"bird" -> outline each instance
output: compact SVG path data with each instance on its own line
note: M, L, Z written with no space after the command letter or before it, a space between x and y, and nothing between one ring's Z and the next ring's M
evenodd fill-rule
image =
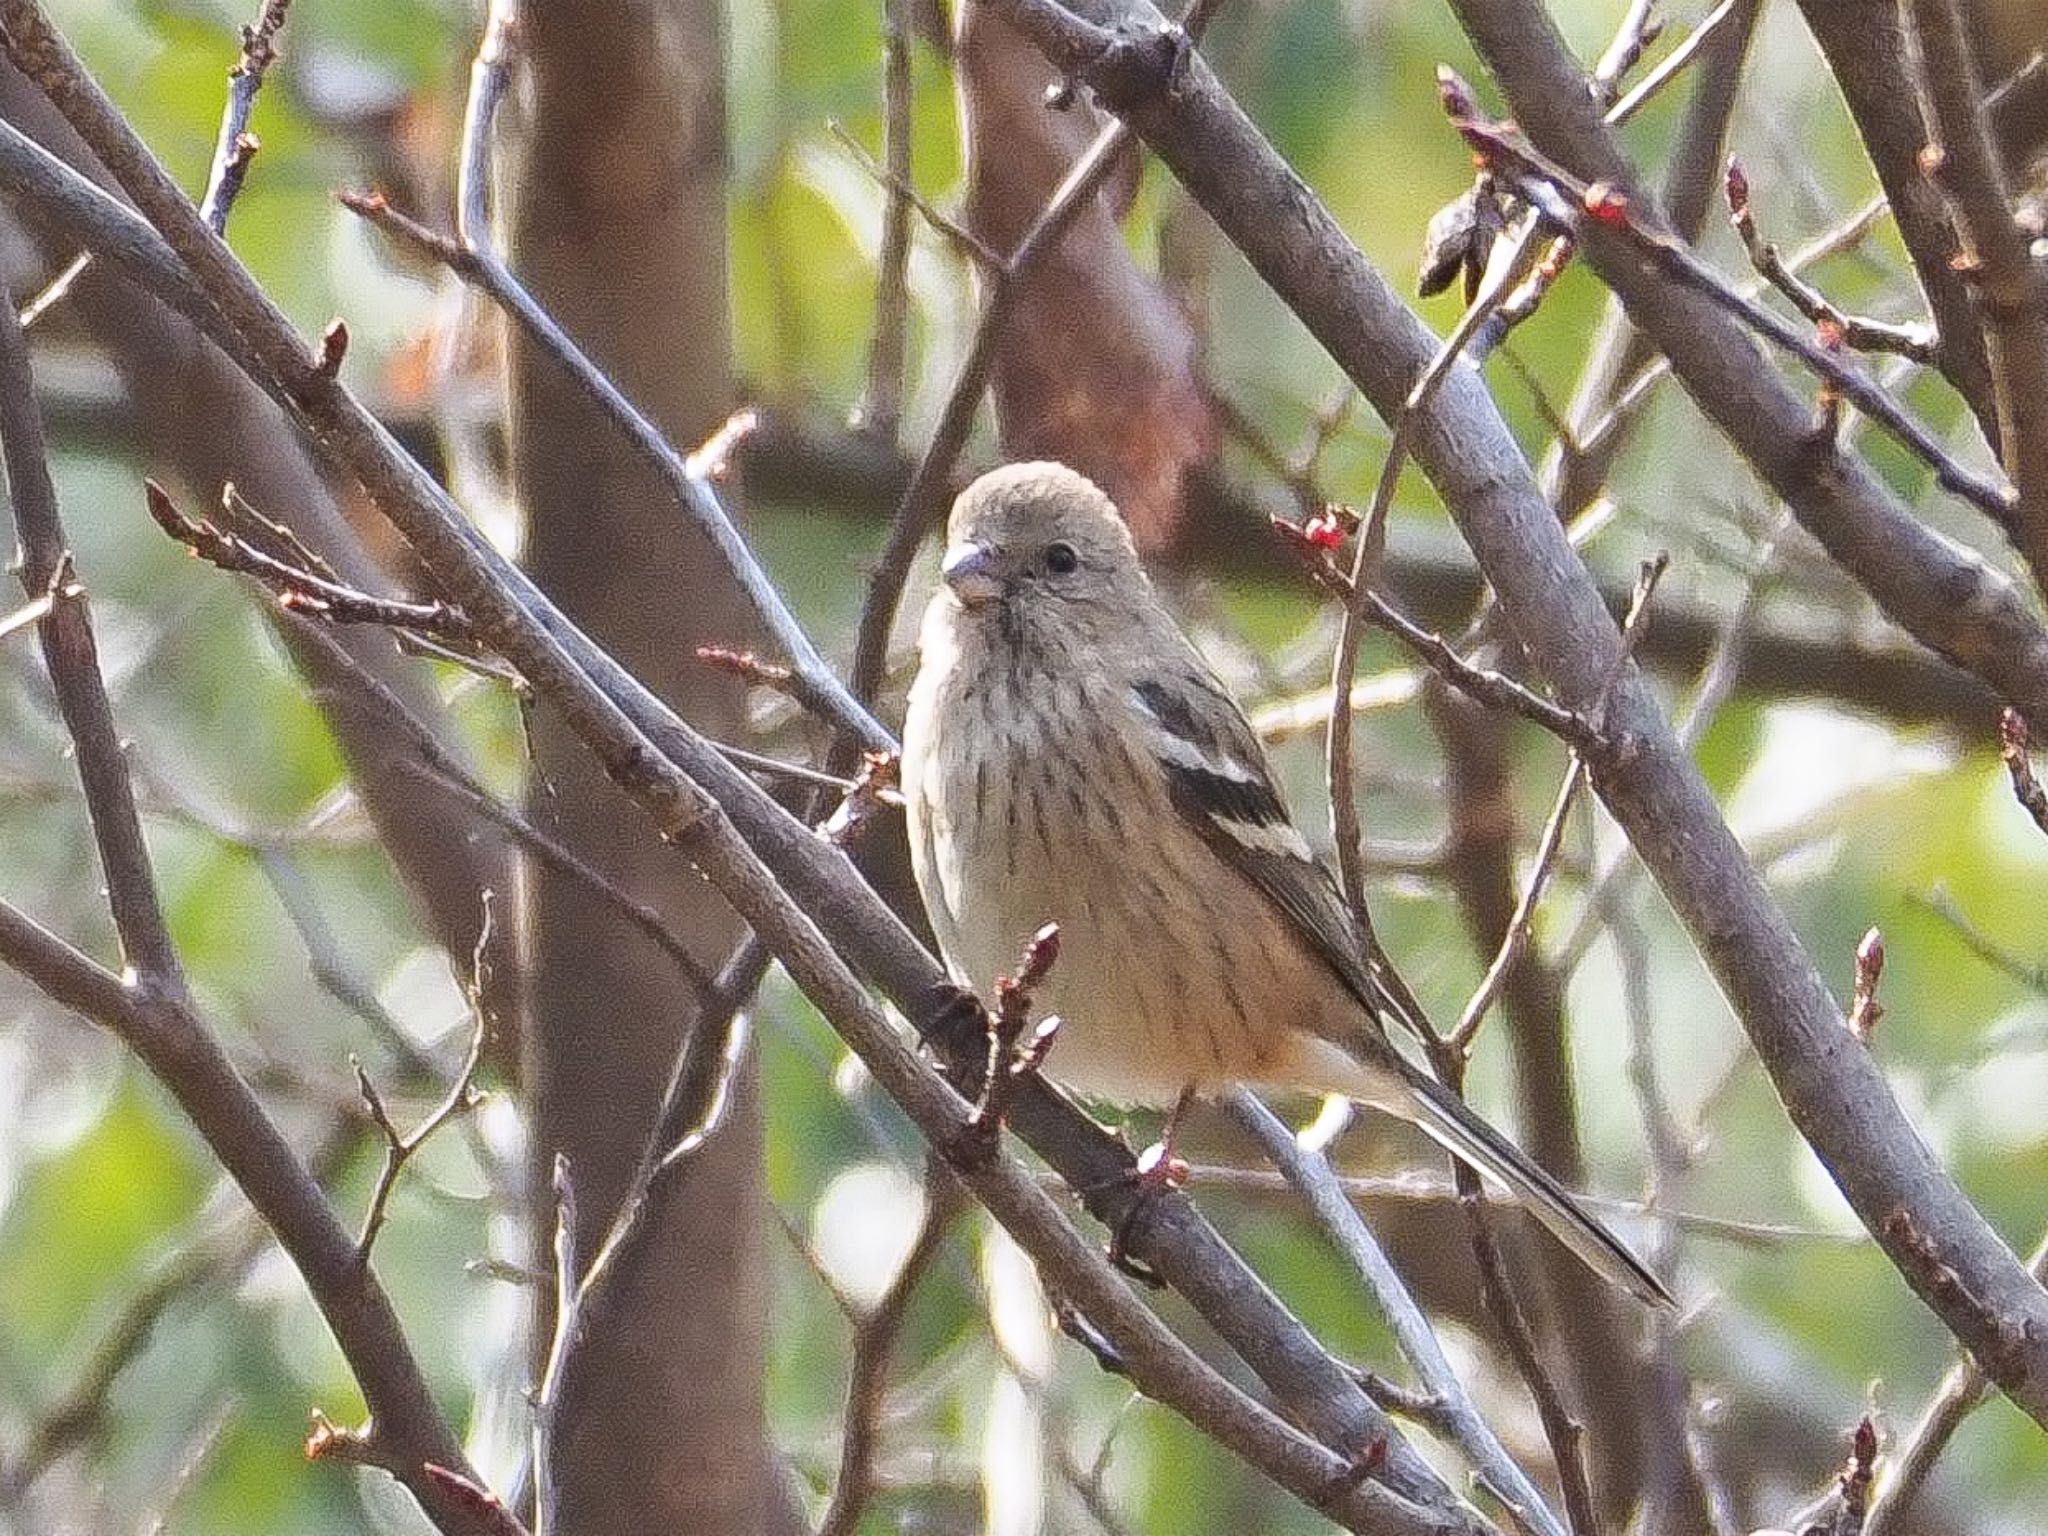
M1033 1003L1061 1021L1042 1072L1081 1097L1127 1106L1175 1107L1243 1085L1343 1095L1411 1122L1508 1191L1590 1270L1650 1305L1671 1304L1665 1285L1543 1168L1395 1045L1388 1024L1418 1036L1426 1024L1290 815L1262 743L1236 700L1186 636L1142 567L1128 528L1108 495L1081 474L1054 461L1010 464L985 472L958 495L948 518L941 579L924 615L902 739L901 778L914 876L948 969L963 986L987 988L1013 969L1024 941L1050 922L1059 930L1058 958L1039 984Z

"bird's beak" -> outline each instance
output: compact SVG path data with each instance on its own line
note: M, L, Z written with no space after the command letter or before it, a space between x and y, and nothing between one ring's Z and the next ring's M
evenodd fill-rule
M962 604L972 609L1003 596L1004 585L997 570L995 553L984 545L964 544L949 551L942 566L942 577Z

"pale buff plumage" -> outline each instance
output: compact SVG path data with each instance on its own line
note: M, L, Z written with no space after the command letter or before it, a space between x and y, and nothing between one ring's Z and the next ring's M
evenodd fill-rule
M947 961L965 983L984 990L1015 966L1023 942L1047 921L1060 925L1062 950L1038 1001L1064 1021L1046 1073L1082 1094L1129 1104L1169 1105L1187 1088L1205 1096L1239 1081L1344 1093L1412 1120L1513 1190L1582 1260L1644 1298L1664 1299L1658 1282L1533 1163L1393 1049L1381 1021L1403 1015L1329 879L1285 814L1258 741L1230 696L1183 635L1143 573L1120 515L1094 485L1061 465L1012 465L984 476L958 498L948 528L947 578L926 613L904 735L903 778L916 876Z

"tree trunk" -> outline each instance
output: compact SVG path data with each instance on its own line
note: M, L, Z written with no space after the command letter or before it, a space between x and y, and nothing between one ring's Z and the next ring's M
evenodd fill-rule
M725 417L732 393L726 274L721 10L715 0L555 0L524 15L519 126L501 179L513 265L573 337L676 443L693 446ZM658 1211L646 1261L616 1278L563 1384L552 1464L563 1536L634 1532L751 1533L771 1529L773 1481L762 1397L766 1308L759 1104L750 1072L723 1128L691 1161ZM693 658L698 643L746 643L745 615L727 579L658 482L550 359L514 344L510 398L513 474L527 517L527 563L541 584L585 628L704 731L729 737L741 717L740 691ZM636 1163L696 1001L688 981L641 935L577 887L540 870L530 877L531 1049L538 1169L566 1156L578 1202L578 1251L587 1258L605 1234ZM532 815L666 916L714 968L741 933L727 909L647 829L556 720L536 719Z

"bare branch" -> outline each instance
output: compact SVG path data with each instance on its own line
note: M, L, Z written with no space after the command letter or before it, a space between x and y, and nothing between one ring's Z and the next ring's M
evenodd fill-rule
M1965 1352L1954 1361L1902 1444L1892 1453L1889 1474L1877 1488L1864 1520L1861 1536L1892 1536L1908 1517L1954 1433L1989 1393L1990 1383L1978 1364ZM2029 1267L2038 1278L2048 1279L2048 1239L2035 1248Z
M489 1023L483 1006L485 953L493 931L493 905L490 892L484 892L484 916L471 962L471 976L465 987L474 1020L468 1052L442 1099L409 1134L398 1131L365 1068L358 1061L353 1064L363 1105L385 1140L385 1157L367 1209L357 1247L361 1260L367 1264L385 1219L389 1200L405 1165L436 1132L482 1100L475 1079L482 1062Z
M1018 276L1058 241L1093 196L1129 141L1128 129L1112 121L1083 154L999 268L991 271L981 312L968 353L948 395L937 426L902 495L883 548L870 573L850 669L851 687L858 698L873 699L885 673L889 638L913 560L942 515L958 461L987 388L997 348L1019 288Z
M229 75L229 90L206 187L200 202L200 216L216 234L224 234L229 214L259 145L247 126L267 72L277 58L276 39L285 22L290 0L264 0L256 21L241 28L241 52Z
M2048 790L2044 790L2034 772L2031 759L2031 741L2027 720L2017 709L2008 708L2001 713L2000 724L2001 755L2011 781L2015 798L2044 833L2048 833Z
M1578 179L1523 140L1513 124L1495 124L1467 118L1455 124L1477 151L1512 171L1519 189L1542 209L1545 216L1584 239L1589 225L1616 233L1670 277L1797 358L1930 467L1940 485L1972 504L2010 534L2016 534L2014 492L1968 469L1873 381L1848 365L1832 351L1724 280L1689 248L1637 216L1632 196L1604 181Z
M1931 328L1923 324L1899 325L1849 314L1838 307L1789 263L1775 244L1765 240L1758 229L1751 202L1749 181L1739 161L1729 158L1724 184L1730 219L1760 277L1785 296L1800 313L1819 327L1830 328L1849 347L1858 351L1895 353L1929 367L1937 363L1936 342Z
M1793 1116L1900 1271L1960 1338L1999 1362L1998 1376L2015 1402L2048 1423L2048 1297L1931 1156L1866 1053L1842 1052L1843 1014L1778 906L1734 839L1640 678L1626 668L1613 691L1607 723L1630 740L1625 769L1594 774L1594 785L1702 949ZM1211 72L1138 11L1117 7L1129 30L1114 33L1045 0L1004 0L1004 8L1061 66L1090 79L1104 100L1129 120L1386 417L1395 413L1438 346L1217 84ZM1988 677L2018 705L2048 696L2048 639L2011 582L1932 534L1857 464L1837 459L1816 475L1800 403L1758 363L1751 337L1710 303L1618 246L1605 226L1587 221L1584 249L1734 441L1912 632ZM1510 434L1478 382L1451 375L1413 449L1497 590L1504 613L1568 707L1597 701L1619 652L1619 636ZM1461 16L1537 144L1560 138L1617 186L1635 187L1577 71L1541 7L1502 0L1457 0ZM1888 1219L1907 1207L1927 1218L1916 1245ZM1954 1285L1920 1260L1922 1244L1937 1252Z
M1911 47L1905 8L1896 3L1869 4L1864 0L1798 0L1800 10L1853 117L1927 301L1938 334L1942 372L1969 404L1988 441L1997 442L1998 422L1982 324L1963 272L1955 264L1960 248L1941 196L1925 177L1919 156L1927 141L1910 61Z
M752 611L789 661L832 706L832 716L851 737L876 750L893 748L893 738L842 684L797 622L721 504L710 476L691 464L587 356L519 282L497 252L489 231L487 162L496 110L506 89L516 42L516 6L509 0L496 0L486 21L484 39L473 62L458 189L458 244L432 237L413 221L395 217L379 196L344 198L345 205L369 217L374 210L379 227L419 237L415 243L498 304L520 327L532 345L563 368L580 390L625 432L630 443L661 477L683 512L717 552Z
M233 1067L194 1007L162 912L121 743L101 676L89 617L82 595L58 603L42 623L51 681L72 740L128 971L117 978L17 911L0 903L0 956L57 1001L117 1034L167 1087L295 1262L355 1373L375 1417L374 1439L438 1527L453 1534L477 1529L425 1476L428 1462L470 1473L459 1442L437 1408L386 1296L322 1194ZM69 559L49 474L27 352L11 298L0 294L0 431L23 556L22 579L32 592L70 586Z
M2016 490L2014 538L2040 586L2048 582L2048 283L2033 257L2031 236L2017 223L1982 101L1983 95L1960 8L1953 0L1906 0L1900 11L1911 18L1919 55L1918 87L1928 138L1919 164L1947 201L1958 247L1953 266L1976 301L1996 409L1998 453Z
M1456 1442L1488 1489L1499 1498L1522 1529L1543 1536L1563 1536L1565 1527L1482 1418L1442 1350L1435 1333L1357 1211L1325 1157L1305 1150L1287 1126L1248 1091L1239 1089L1226 1100L1231 1117L1252 1136L1307 1205L1316 1222L1363 1279L1428 1395L1427 1423ZM1396 1406L1383 1386L1368 1385L1367 1391L1391 1410Z
M890 1364L912 1302L962 1208L962 1192L952 1177L936 1164L928 1181L925 1210L909 1250L881 1298L856 1323L839 1467L830 1502L818 1528L819 1536L855 1536L872 1490L873 1463Z
M564 717L665 832L739 902L749 921L782 909L760 906L728 827L694 791L701 782L773 865L782 888L915 1018L943 973L836 852L824 847L558 614L475 530L337 382L317 373L285 318L217 243L28 0L4 0L5 44L52 91L137 202L162 221L163 239L19 137L0 130L0 165L21 176L20 193L189 315L256 379L303 416L422 553L443 591L475 619L485 636L564 709ZM1401 1522L1401 1501L1420 1499L1457 1527L1467 1520L1444 1490L1335 1363L1246 1271L1182 1197L1153 1199L1132 1235L1146 1257L1206 1316L1325 1444L1358 1445L1387 1434L1382 1482L1341 1489L1337 1506ZM1209 1418L1220 1415L1229 1439L1308 1497L1323 1498L1342 1461L1271 1422L1213 1386L1137 1322L1145 1380ZM1042 1091L1026 1093L1010 1114L1014 1126L1067 1172L1094 1212L1114 1225L1129 1212L1128 1159L1074 1110ZM993 1201L1042 1264L1073 1262L1066 1228L1003 1195ZM859 989L827 993L834 1023L870 1018L894 1041ZM1085 1287L1060 1281L1099 1324L1123 1313L1089 1276ZM919 1076L892 1069L881 1076L891 1092L935 1109ZM779 957L792 958L797 937L783 916L770 929ZM832 972L806 962L794 971L814 998ZM980 1175L979 1192L1012 1188L1001 1169ZM180 263L205 276L203 295Z
M381 598L337 581L325 563L299 545L296 552L308 563L296 566L206 519L191 519L178 509L166 491L153 480L144 481L148 512L160 528L198 557L225 571L249 575L271 590L285 609L345 623L365 624L432 636L452 646L473 648L476 636L466 616L457 608L442 602L421 603ZM223 495L227 507L244 506L229 485Z

